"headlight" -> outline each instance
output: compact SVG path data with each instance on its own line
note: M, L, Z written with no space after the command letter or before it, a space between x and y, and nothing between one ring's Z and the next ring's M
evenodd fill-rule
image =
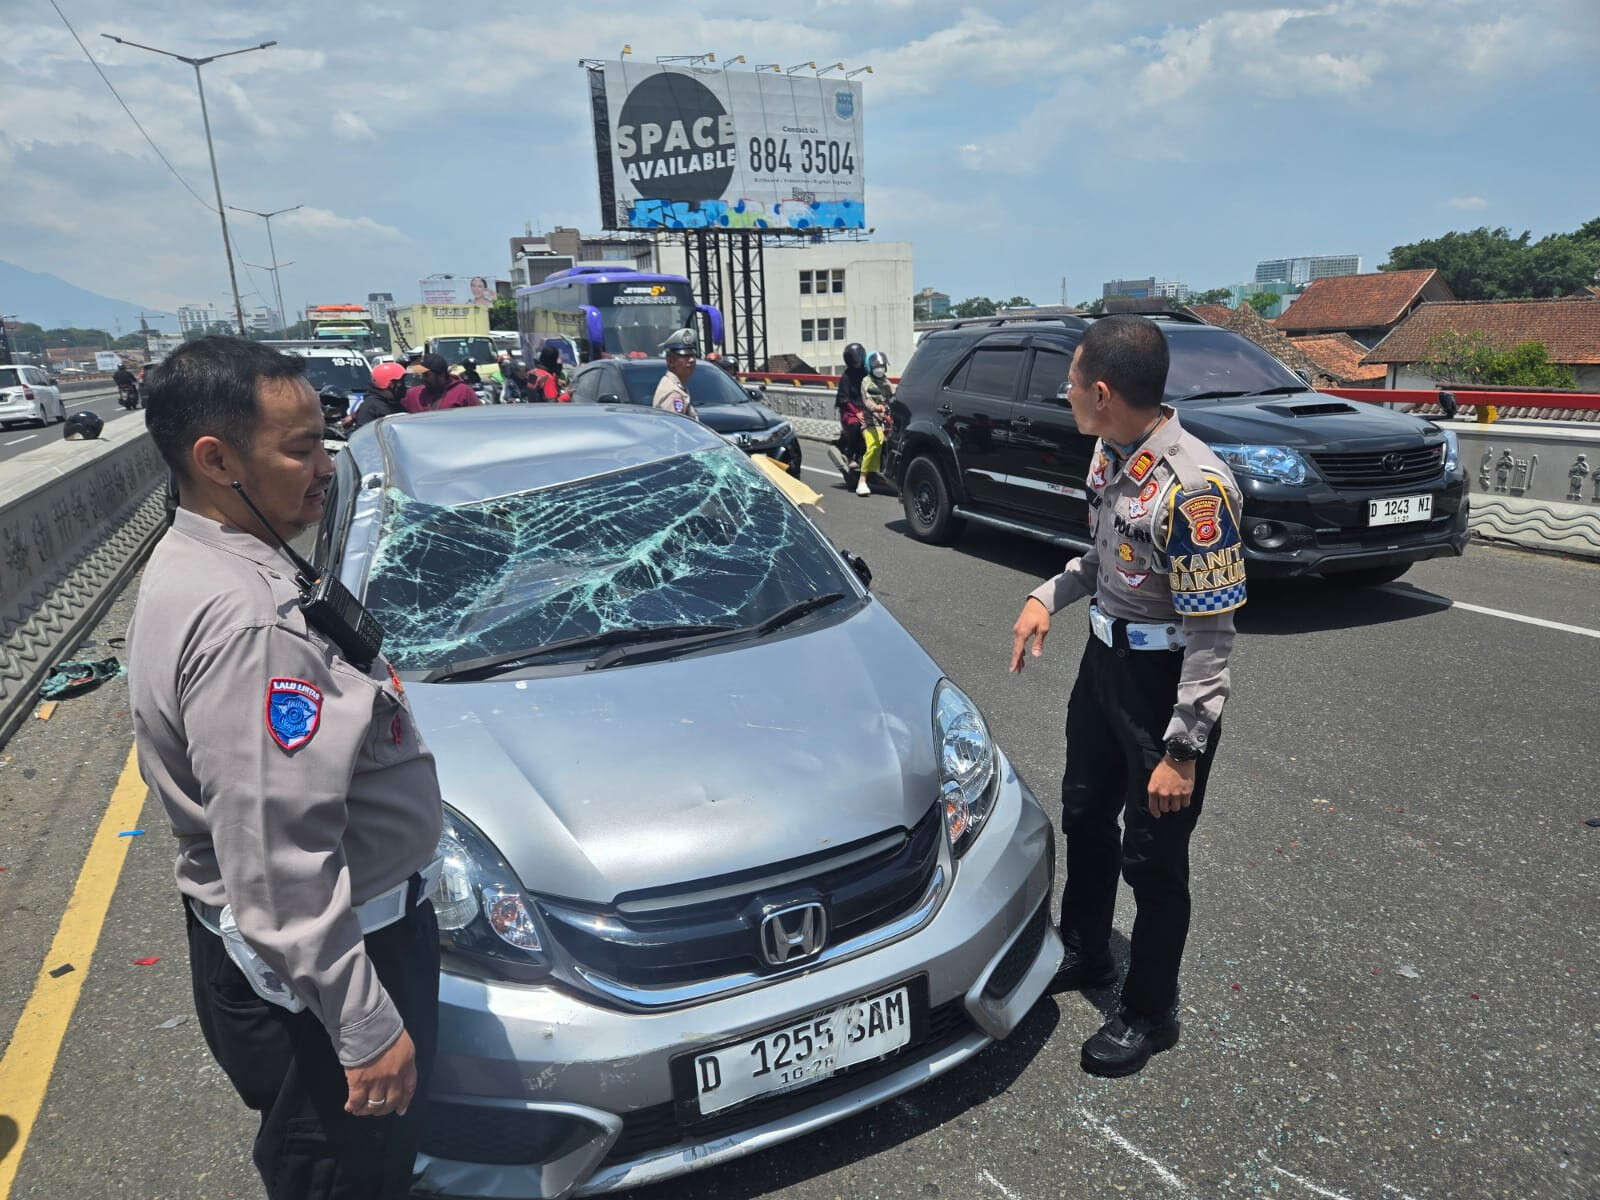
M1213 444L1210 449L1235 472L1293 485L1305 483L1309 473L1306 461L1297 451L1283 447L1269 445Z
M443 949L499 974L525 980L543 976L549 965L533 905L513 872L489 841L456 811L445 806L443 831L436 850L443 867L432 894Z
M1443 451L1443 462L1444 468L1447 472L1454 473L1460 469L1459 448L1459 441L1456 431L1447 429L1443 431L1445 439Z
M971 700L949 680L941 680L936 689L933 708L934 739L939 759L940 791L947 833L954 853L963 854L981 829L991 811L998 782L998 772L995 751L983 717Z

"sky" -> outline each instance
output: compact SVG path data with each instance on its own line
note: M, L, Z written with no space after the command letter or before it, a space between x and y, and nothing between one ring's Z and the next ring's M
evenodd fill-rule
M864 83L866 211L874 238L914 243L916 283L955 295L1028 296L1041 303L1099 296L1103 280L1158 275L1202 288L1247 281L1258 259L1354 251L1374 271L1392 246L1479 224L1558 233L1600 214L1600 0L1339 0L1303 8L1243 0L1089 0L973 6L930 0L792 0L759 17L701 4L324 3L56 0L122 97L202 203L169 172L102 82L48 0L0 0L5 45L0 73L0 257L111 296L164 308L207 300L231 308L193 72L184 64L105 41L103 31L198 57L273 39L278 45L206 66L207 95L225 203L261 210L304 204L272 224L287 306L358 301L375 290L415 303L418 278L434 273L508 275L508 237L563 225L597 231L600 211L582 58L706 53L762 61L872 64ZM230 213L239 258L269 262L262 221ZM269 272L239 268L247 308L271 291Z

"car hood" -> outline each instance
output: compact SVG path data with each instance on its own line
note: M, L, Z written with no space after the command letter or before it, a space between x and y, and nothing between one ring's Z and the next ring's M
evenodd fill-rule
M723 404L696 407L696 413L703 424L719 433L730 433L763 430L783 420L773 409L753 401L746 403Z
M1207 442L1277 445L1310 451L1329 450L1359 450L1365 447L1393 447L1419 444L1426 435L1437 432L1437 427L1422 419L1376 405L1309 391L1271 397L1178 401L1176 408L1183 426Z
M941 673L924 651L875 600L841 621L682 659L537 679L407 686L422 736L436 757L443 798L489 838L531 892L601 904L634 890L702 880L828 850L890 829L911 827L936 799L938 781L931 720L933 694Z

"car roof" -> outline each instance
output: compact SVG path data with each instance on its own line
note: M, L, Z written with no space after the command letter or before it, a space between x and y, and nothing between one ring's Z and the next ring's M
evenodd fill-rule
M539 489L640 466L692 452L727 447L722 438L702 425L672 413L634 406L495 405L391 416L369 426L351 440L350 449L363 472L382 471L385 485L426 503L451 506Z

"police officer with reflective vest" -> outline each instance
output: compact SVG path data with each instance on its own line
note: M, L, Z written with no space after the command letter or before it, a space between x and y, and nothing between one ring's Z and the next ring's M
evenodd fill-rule
M376 1200L408 1194L421 1132L419 1094L429 1078L437 1030L438 933L428 892L443 817L433 757L421 742L401 682L376 648L382 634L353 598L322 581L308 605L307 563L294 561L280 543L319 522L334 468L322 445L323 415L298 358L251 341L209 336L182 346L151 373L146 427L178 480L179 507L143 578L129 638L131 709L142 777L164 808L178 843L176 878L183 899L197 1015L207 1045L245 1103L261 1116L252 1154L271 1200Z
M1220 738L1220 715L1229 690L1228 660L1234 637L1233 612L1246 602L1245 574L1240 533L1241 492L1227 467L1161 403L1169 362L1164 334L1143 316L1117 315L1093 322L1073 356L1065 392L1079 430L1099 437L1087 479L1092 546L1029 596L1015 625L1010 667L1016 673L1041 652L1054 613L1080 598L1090 597L1090 633L1068 707L1062 805L1066 868L1060 928L1068 950L1056 983L1058 990L1110 986L1117 977L1109 943L1119 871L1134 893L1137 908L1120 1008L1082 1048L1083 1070L1106 1077L1131 1074L1178 1041L1178 974L1190 919L1188 850Z
M686 328L674 331L661 346L665 354L667 370L655 389L652 402L653 407L677 413L698 421L687 387L687 382L693 371L699 356L698 342L694 330Z

